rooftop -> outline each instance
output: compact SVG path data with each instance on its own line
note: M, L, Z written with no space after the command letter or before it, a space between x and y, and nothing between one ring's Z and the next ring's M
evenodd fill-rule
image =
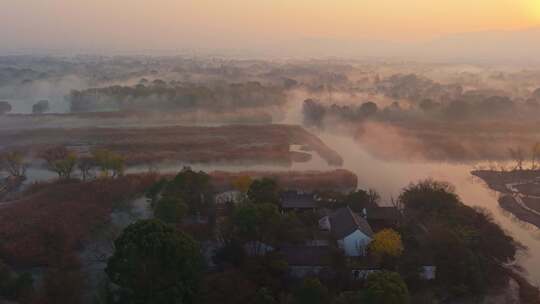
M303 193L295 191L287 191L281 193L280 198L281 196L281 204L282 208L287 209L312 209L317 207L317 203L315 199L314 194L310 193Z
M344 207L337 210L332 214L330 216L331 233L338 239L341 239L349 235L355 231L359 230L366 235L370 237L373 235L372 229L368 222L362 217L355 213L348 207Z

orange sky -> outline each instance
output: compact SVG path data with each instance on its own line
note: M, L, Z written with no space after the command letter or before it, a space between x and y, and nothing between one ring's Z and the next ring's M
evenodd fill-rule
M219 46L233 40L241 48L243 42L276 39L286 40L313 37L319 38L354 39L362 38L400 40L406 41L428 39L445 34L476 31L526 28L540 25L540 0L0 0L0 40L15 47L115 47L137 47L174 48L186 46Z

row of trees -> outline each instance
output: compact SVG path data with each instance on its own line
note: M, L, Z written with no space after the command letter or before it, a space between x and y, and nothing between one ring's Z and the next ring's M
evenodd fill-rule
M151 84L143 83L133 86L114 86L88 89L80 91L74 90L65 98L71 103L71 112L89 112L101 110L118 110L122 111L135 110L175 110L198 109L215 110L219 109L228 111L237 109L273 106L282 105L286 100L282 87L266 86L256 82L250 82L209 86L180 83L166 83L160 80L154 80Z
M107 178L109 177L114 178L123 174L125 169L125 161L122 155L106 149L94 149L89 156L81 156L63 146L56 146L45 150L39 153L39 157L45 161L45 165L47 169L57 174L59 179L65 180L73 177L74 172L78 169L83 180L91 178L96 169L100 172L100 176ZM17 150L0 153L0 170L5 171L8 175L19 178L24 178L29 164L26 154Z
M521 171L525 169L525 165L528 153L521 147L515 148L509 148L509 155L511 159L515 162L514 170L518 170ZM540 167L540 143L535 143L530 149L530 170L538 170Z
M89 156L80 156L63 146L57 146L45 150L38 155L45 161L47 169L57 174L60 179L71 179L75 170L79 168L81 179L86 180L92 177L94 169L97 169L100 173L100 177L109 178L114 178L123 175L125 168L125 161L123 156L115 152L105 149L94 149Z

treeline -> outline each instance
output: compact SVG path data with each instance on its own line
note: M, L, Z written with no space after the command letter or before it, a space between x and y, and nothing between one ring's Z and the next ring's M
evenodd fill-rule
M462 86L457 84L444 85L427 78L421 77L415 74L397 74L381 80L376 78L375 85L375 91L393 99L404 99L413 101L417 101L425 99L429 99L445 103L457 99L464 91Z
M78 171L80 178L84 181L96 177L109 177L114 178L124 174L125 166L125 160L123 156L115 152L101 148L93 149L90 153L80 154L70 150L64 146L54 146L44 150L39 153L38 158L42 159L45 163L45 168L58 175L59 180L68 180L74 178L74 174ZM29 165L28 155L24 151L18 150L0 152L0 171L6 172L8 176L20 179L25 179L27 169Z
M459 85L442 85L431 80L411 74L409 75L394 75L382 80L376 80L374 92L384 95L396 101L383 108L379 108L374 102L368 101L348 105L328 104L312 99L307 99L304 103L303 111L304 115L304 121L309 125L322 126L325 119L334 119L344 121L361 121L369 118L384 121L395 121L425 119L431 119L447 121L471 121L501 119L536 119L540 110L540 88L534 91L525 99L510 98L503 92L495 90L465 90Z
M249 82L233 84L224 84L212 86L206 86L181 83L174 81L168 83L159 79L150 82L144 78L140 83L134 86L114 86L89 89L81 91L74 90L66 98L70 103L72 112L150 110L164 110L175 111L194 110L198 109L212 111L232 111L236 109L275 106L284 104L286 100L282 87L264 86L257 82Z
M448 103L440 103L427 98L408 108L396 101L381 109L376 103L369 101L351 105L340 105L336 104L328 105L317 100L311 99L304 100L303 113L304 121L307 125L324 126L325 120L336 120L344 122L361 122L371 118L380 121L404 121L427 120L439 120L451 122L458 121L474 121L498 119L535 119L540 111L540 101L530 100L524 103L519 103L507 97L484 95L477 95L470 93Z

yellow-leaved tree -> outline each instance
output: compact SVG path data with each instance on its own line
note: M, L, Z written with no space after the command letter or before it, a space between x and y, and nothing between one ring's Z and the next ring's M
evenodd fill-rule
M398 257L402 254L404 250L402 240L400 234L396 231L392 229L383 229L374 235L373 239L369 246L369 250L370 254L379 259L385 257Z
M244 194L246 194L248 191L253 181L250 176L244 175L242 175L233 180L232 185L233 183L233 187Z

